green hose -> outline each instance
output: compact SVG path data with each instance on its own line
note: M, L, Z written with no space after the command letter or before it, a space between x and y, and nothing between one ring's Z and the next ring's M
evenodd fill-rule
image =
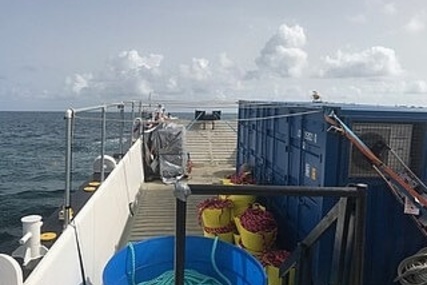
M216 273L222 278L225 283L221 283L216 279L212 277L204 275L194 270L188 269L184 270L184 285L222 285L226 284L228 285L232 285L230 281L219 270L216 264L215 259L215 254L218 241L218 236L214 241L212 248L211 255L211 262ZM127 275L129 278L129 285L174 285L175 271L173 270L167 271L159 276L152 280L146 281L140 283L136 283L135 276L136 263L136 259L134 246L131 242L128 245L131 257L131 265Z

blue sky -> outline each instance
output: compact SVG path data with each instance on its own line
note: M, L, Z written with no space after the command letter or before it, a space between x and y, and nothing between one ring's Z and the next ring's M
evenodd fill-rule
M359 1L341 0L319 1L199 0L177 1L120 1L102 0L84 1L44 0L30 1L0 0L0 110L63 110L71 105L75 107L129 99L147 99L150 92L155 99L192 101L214 99L219 102L241 99L294 100L309 101L312 90L317 90L325 101L401 105L427 105L427 3L423 0L375 0Z

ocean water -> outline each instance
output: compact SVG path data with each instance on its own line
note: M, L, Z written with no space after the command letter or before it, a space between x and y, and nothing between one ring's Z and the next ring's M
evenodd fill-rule
M65 187L65 121L63 112L0 112L0 253L10 253L19 245L18 241L22 234L21 217L31 214L39 214L45 219L63 203L63 195ZM72 173L72 190L77 189L87 178L91 174L93 161L100 153L101 148L100 131L100 113L82 113L82 115L78 114L75 125L75 135L73 143ZM106 154L119 153L119 113L107 114L107 127ZM131 124L129 122L128 127L130 133Z
M19 245L18 241L22 234L21 217L32 214L39 214L45 219L63 204L65 184L65 127L64 112L0 112L0 253L10 253ZM101 122L99 113L77 113L75 127L75 135L73 140L72 175L72 191L78 188L88 177L92 172L92 163L101 152ZM106 154L111 155L119 152L119 131L120 127L119 116L117 112L107 113L107 139L105 143ZM133 121L128 113L125 119L125 138L129 137ZM194 113L173 113L181 119L190 119L194 118ZM237 114L224 114L223 119L235 119ZM129 145L125 143L125 147Z

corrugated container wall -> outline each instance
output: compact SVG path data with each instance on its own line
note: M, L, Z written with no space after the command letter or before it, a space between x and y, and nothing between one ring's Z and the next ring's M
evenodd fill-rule
M403 206L397 201L381 178L372 171L369 165L345 138L333 132L328 132L329 125L324 121L324 115L334 111L367 145L380 137L385 140L424 182L427 177L427 109L397 107L393 108L372 106L311 103L240 101L239 106L238 145L237 163L238 167L245 163L252 167L257 184L323 186L344 186L350 183L367 183L369 187L368 194L365 260L365 285L393 284L399 262L403 259L427 245L427 239L407 214L403 214ZM278 242L280 246L291 250L304 238L333 205L334 200L330 198L296 197L285 197L266 200L267 205L273 212L280 225ZM327 278L330 268L333 246L331 230L321 239L314 255L313 268L313 284L328 284ZM398 167L391 155L384 154L383 160L389 164Z

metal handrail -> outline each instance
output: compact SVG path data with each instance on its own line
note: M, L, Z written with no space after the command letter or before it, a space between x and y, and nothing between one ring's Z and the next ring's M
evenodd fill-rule
M184 279L186 220L187 200L190 195L243 195L266 196L309 196L342 197L339 201L308 235L293 254L280 268L280 277L288 273L291 266L296 265L299 270L295 278L295 285L310 285L311 281L307 273L311 271L310 254L310 249L323 233L336 221L337 223L335 244L338 248L334 251L333 262L339 269L330 275L331 284L342 284L359 285L363 284L363 280L365 236L367 184L357 184L351 187L318 187L296 186L250 185L237 185L229 186L222 185L186 184L177 182L175 186L174 194L176 199L176 216L175 261L175 285L184 285ZM354 255L350 265L345 264L350 254ZM342 279L349 282L341 283ZM348 219L353 219L349 223Z
M234 130L234 133L238 133L237 129L232 126L227 120L224 120L224 121L229 127L233 132Z
M72 150L72 142L74 134L74 130L73 128L77 113L83 112L96 111L100 110L102 118L101 139L100 161L101 165L100 182L104 181L105 177L104 160L105 152L106 130L107 126L106 121L107 120L106 115L108 108L117 107L119 110L121 118L119 146L120 156L122 156L124 150L123 146L124 130L124 122L125 106L130 105L133 118L135 115L135 101L124 101L122 102L98 105L96 106L81 108L76 109L70 108L66 110L64 118L66 121L66 145L65 168L65 180L64 203L63 209L64 217L64 230L71 221L71 198L70 200L71 192ZM143 102L139 102L140 109Z
M204 113L200 113L198 116L191 121L190 122L185 128L186 130L190 130L192 127L198 120L203 114Z

